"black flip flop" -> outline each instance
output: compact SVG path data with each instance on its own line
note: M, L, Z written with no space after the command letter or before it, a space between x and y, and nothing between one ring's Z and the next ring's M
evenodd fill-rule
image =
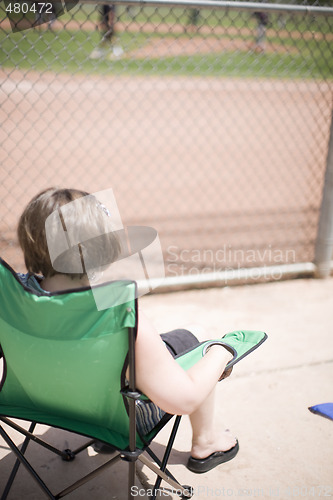
M188 461L187 467L190 471L198 474L207 472L212 469L221 464L229 461L234 458L237 454L239 450L239 445L238 440L235 446L229 450L224 452L220 451L214 453L203 459L196 459L191 456Z

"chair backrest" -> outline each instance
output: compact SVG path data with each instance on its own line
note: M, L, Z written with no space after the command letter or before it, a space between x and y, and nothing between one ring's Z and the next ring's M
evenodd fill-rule
M61 427L102 439L124 450L128 444L129 421L123 397L120 392L125 380L125 363L128 353L128 331L135 337L137 323L136 284L130 281L112 282L102 285L98 291L102 296L115 297L115 303L119 304L119 296L123 297L122 304L103 310L98 310L91 289L86 288L64 293L54 293L47 296L29 291L20 283L12 269L0 258L0 343L5 365L0 396L0 414L37 421Z

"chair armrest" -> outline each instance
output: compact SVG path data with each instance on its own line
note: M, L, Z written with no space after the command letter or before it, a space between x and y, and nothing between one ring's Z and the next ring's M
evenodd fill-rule
M204 341L184 353L180 354L175 357L176 362L186 371L198 362L204 355L206 346L208 346L212 341ZM219 342L222 339L218 339Z
M176 357L176 360L183 369L187 370L200 360L205 354L208 346L216 344L222 345L233 354L233 359L227 364L227 368L229 368L259 347L267 338L267 334L261 331L247 330L242 330L238 331L235 331L228 333L221 338L206 341L199 344L192 349Z

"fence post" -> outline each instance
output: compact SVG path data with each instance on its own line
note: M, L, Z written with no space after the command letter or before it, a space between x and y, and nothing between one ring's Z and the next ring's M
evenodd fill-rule
M330 135L328 149L326 170L324 182L322 202L321 205L317 236L315 250L315 257L314 262L316 266L316 278L325 278L329 276L333 250L333 109L332 111L330 131Z

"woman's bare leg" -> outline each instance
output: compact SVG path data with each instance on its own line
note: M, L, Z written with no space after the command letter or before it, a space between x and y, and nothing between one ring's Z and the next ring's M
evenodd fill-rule
M190 415L190 419L192 428L192 441L191 456L194 458L205 458L213 453L217 451L228 451L236 445L237 440L232 435L229 430L221 428L221 423L217 427L215 421L215 403L216 389L215 387L203 404L194 412ZM195 335L199 341L207 340L209 337L206 330L201 325L193 324L185 327Z
M215 424L215 389L214 389L204 403L194 412L190 415L190 419L192 427L192 441L191 456L194 458L205 458L217 451L227 451L234 447L237 441L227 429L221 429L221 425L217 426Z

